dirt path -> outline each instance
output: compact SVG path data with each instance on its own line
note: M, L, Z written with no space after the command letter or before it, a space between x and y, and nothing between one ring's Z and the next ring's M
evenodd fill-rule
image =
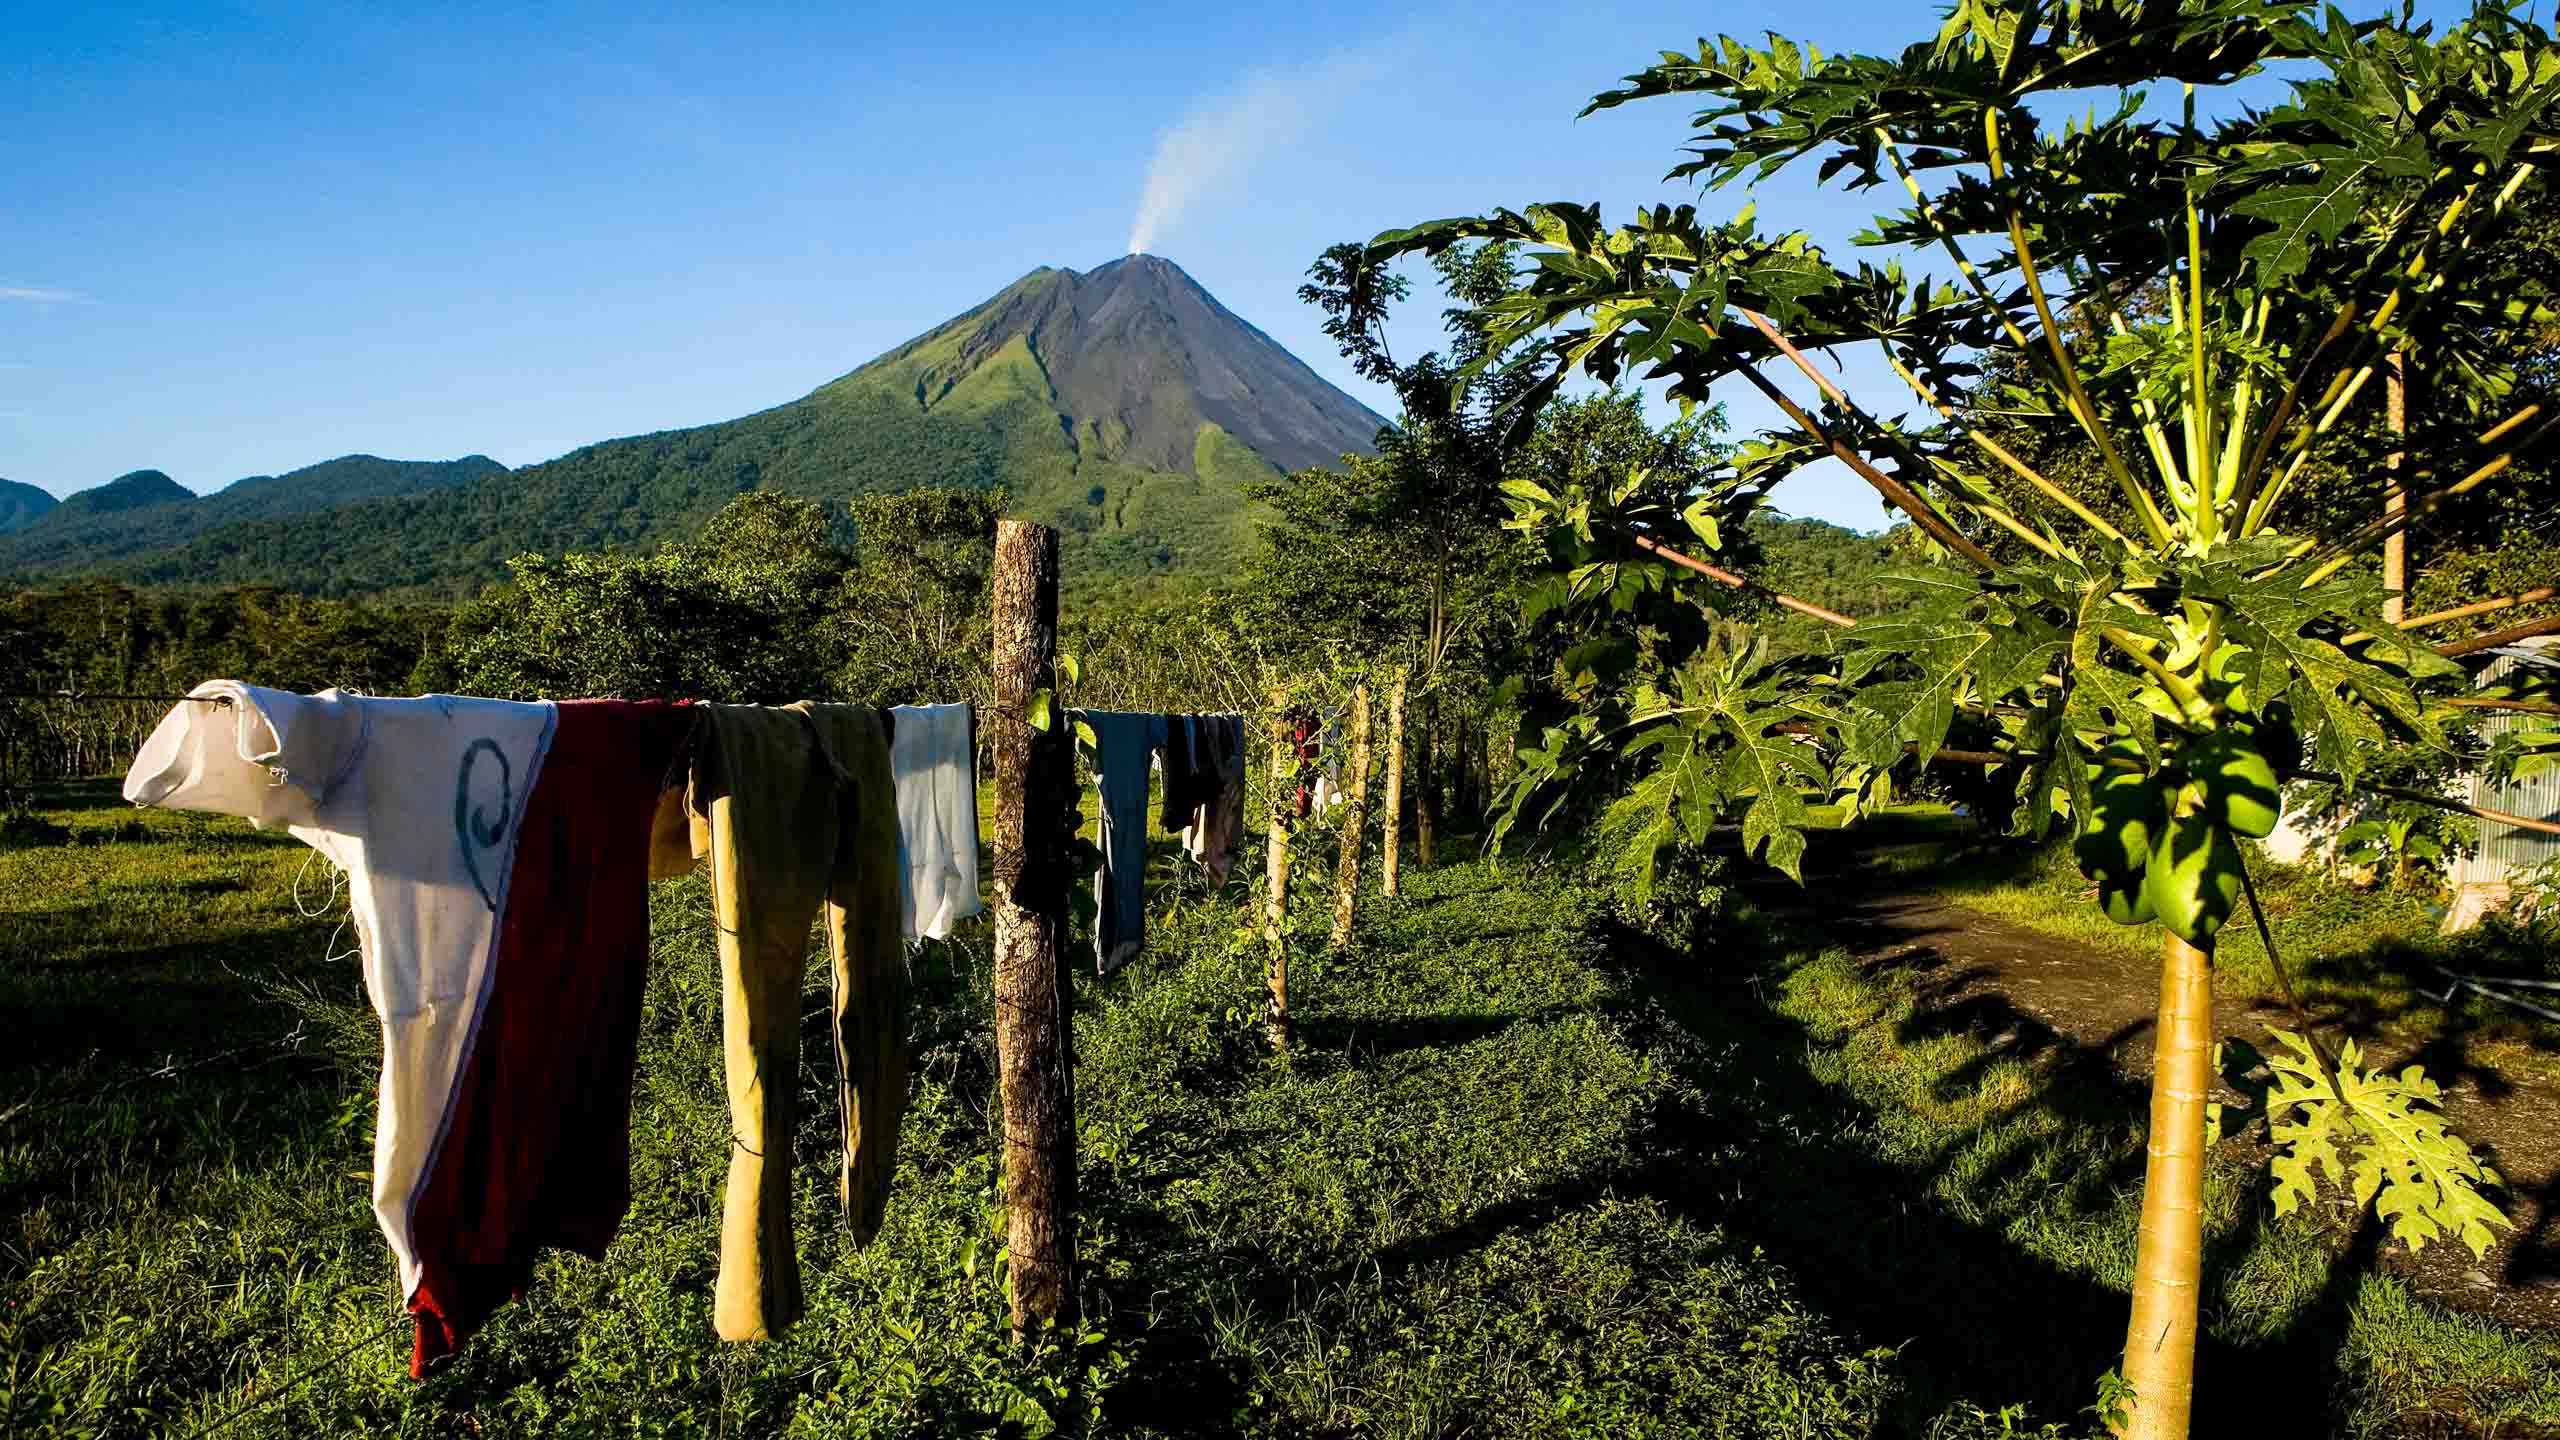
M1871 970L1900 969L1915 978L1923 1005L1993 1046L2031 1056L2064 1047L2105 1055L2128 1076L2148 1082L2158 991L2156 967L2021 927L1909 888L1863 849L1819 846L1807 862L1806 887L1754 885L1755 900L1832 934ZM2469 1052L2460 1038L2423 1040L2386 1031L2354 1035L2373 1063L2419 1064L2446 1089L2446 1109L2462 1136L2492 1150L2508 1191L2497 1199L2515 1224L2480 1263L2457 1243L2434 1244L2415 1257L2395 1243L2378 1248L2378 1263L2433 1300L2512 1325L2560 1329L2560 1086L2507 1072ZM2269 1026L2298 1027L2288 1012L2228 996L2217 998L2216 1033L2259 1038Z

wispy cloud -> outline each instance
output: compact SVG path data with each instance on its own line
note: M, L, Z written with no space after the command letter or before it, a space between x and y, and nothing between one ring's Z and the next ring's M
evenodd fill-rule
M56 304L76 302L87 298L76 292L53 287L35 286L0 286L0 300L16 300L44 304Z
M1249 72L1232 90L1197 101L1181 120L1161 134L1148 167L1140 205L1128 245L1130 253L1143 253L1193 205L1220 193L1239 180L1255 156L1284 148L1385 70L1386 55L1373 49L1338 54L1309 64L1265 67Z

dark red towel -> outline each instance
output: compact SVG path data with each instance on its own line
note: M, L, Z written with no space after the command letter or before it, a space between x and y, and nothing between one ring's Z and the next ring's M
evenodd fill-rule
M416 1318L413 1376L455 1351L508 1299L524 1293L540 1246L555 1246L600 1259L629 1204L629 1116L649 938L647 864L652 815L661 786L697 718L688 704L663 702L579 701L559 704L555 729L523 815L487 994L439 1141L410 1217L423 1277L409 1307Z

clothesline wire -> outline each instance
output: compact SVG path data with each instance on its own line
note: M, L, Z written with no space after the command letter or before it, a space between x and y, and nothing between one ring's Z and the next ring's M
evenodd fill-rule
M287 1394L324 1371L343 1365L346 1360L362 1348L375 1343L410 1318L406 1313L399 1313L313 1364L305 1368L191 1434L188 1440L203 1440Z
M42 692L0 692L0 701L46 700L81 702L143 702L166 703L192 702L227 706L231 704L231 697L222 695L208 696L169 694L107 693L61 690Z
M137 1074L124 1075L80 1093L32 1097L0 1111L0 1126L5 1126L36 1107L40 1100L47 1108L64 1105L92 1103L116 1092L155 1080L167 1080L232 1059L287 1048L298 1051L307 1034L307 1021L298 1021L287 1034L230 1048L180 1063L174 1056L165 1057L160 1065Z

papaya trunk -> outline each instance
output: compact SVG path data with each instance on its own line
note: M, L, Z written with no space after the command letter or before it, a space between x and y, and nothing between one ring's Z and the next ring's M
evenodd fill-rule
M2165 935L2144 1190L2129 1325L2121 1373L2133 1391L2129 1409L2116 1433L2127 1440L2182 1440L2189 1432L2201 1278L2205 1108L2210 1088L2212 1033L2211 955L2173 935Z

